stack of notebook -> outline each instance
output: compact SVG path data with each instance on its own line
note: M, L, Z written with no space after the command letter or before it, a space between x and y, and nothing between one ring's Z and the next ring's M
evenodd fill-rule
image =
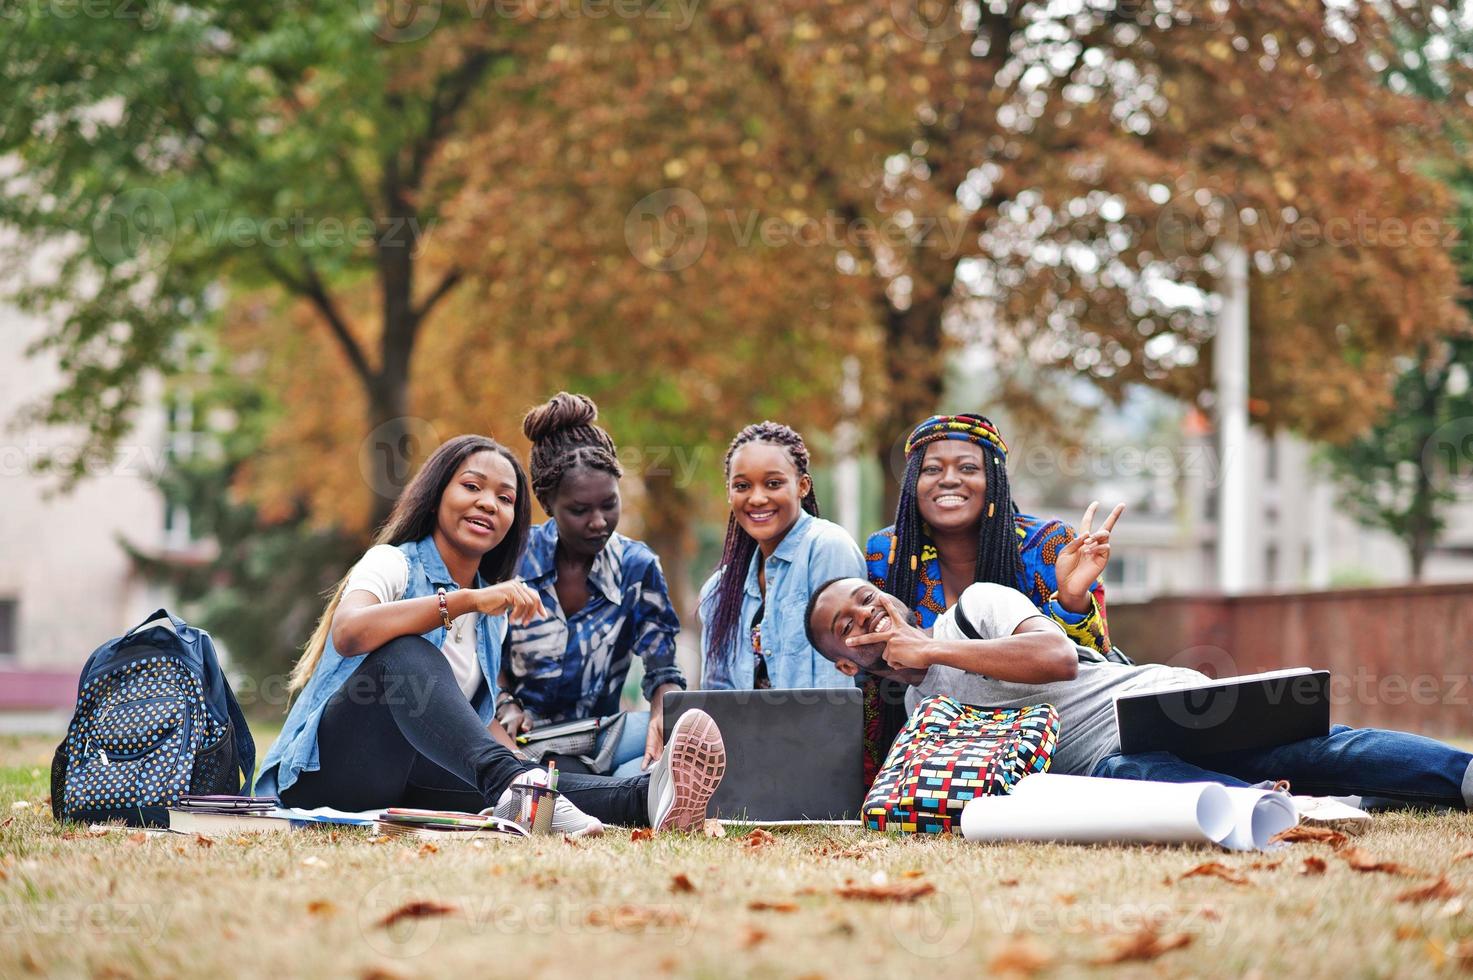
M181 797L177 805L169 808L169 830L177 832L209 835L242 833L283 832L291 830L291 821L281 814L278 799L267 797L225 796L196 796L186 795Z
M380 814L375 824L376 833L393 837L414 837L440 839L514 839L528 836L527 831L515 822L493 816L451 811L440 811L404 808L389 808Z

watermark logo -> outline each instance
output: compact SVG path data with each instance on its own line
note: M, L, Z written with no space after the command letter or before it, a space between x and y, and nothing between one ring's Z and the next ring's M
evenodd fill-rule
M360 933L370 948L383 955L405 958L418 956L428 951L440 937L443 916L402 914L405 907L416 901L416 884L423 891L422 883L405 873L381 880L366 892L357 909L357 922Z
M406 43L422 40L439 24L442 5L440 0L359 0L359 12L361 21L377 37L389 43Z
M138 263L147 269L155 268L166 259L175 242L177 226L174 210L167 197L160 191L150 188L131 188L117 195L98 216L93 226L93 240L98 252L109 265L115 266L126 263Z
M1421 462L1424 472L1436 480L1444 473L1457 493L1473 492L1473 418L1463 417L1451 421L1439 427L1426 441L1422 449Z
M957 4L948 0L891 0L890 9L892 18L901 31L910 37L929 45L945 43L958 35L962 28Z
M360 444L358 454L360 474L373 492L386 499L396 499L409 483L418 462L442 442L438 431L428 420L415 417L399 417L385 422L374 428Z
M1240 231L1238 209L1228 196L1200 188L1190 193L1178 195L1163 206L1158 215L1156 231L1159 250L1168 260L1198 259L1210 252L1218 241L1236 241Z
M670 272L682 270L695 263L704 253L708 238L708 216L705 206L695 194L685 188L665 188L647 195L634 205L626 215L624 232L626 243L632 255L645 266L655 271Z

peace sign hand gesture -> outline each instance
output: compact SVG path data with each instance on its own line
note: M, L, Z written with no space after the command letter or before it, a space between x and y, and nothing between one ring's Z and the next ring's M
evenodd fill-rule
M1093 500L1086 510L1075 537L1058 555L1055 567L1059 603L1067 610L1076 614L1083 614L1090 609L1089 592L1102 574L1109 560L1111 531L1126 507L1124 503L1117 504L1097 531L1092 531L1092 524L1099 502Z

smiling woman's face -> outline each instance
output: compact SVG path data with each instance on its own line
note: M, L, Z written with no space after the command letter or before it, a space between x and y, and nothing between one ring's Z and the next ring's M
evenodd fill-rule
M437 518L438 530L446 543L465 555L479 558L499 546L515 520L516 475L510 463L498 453L483 451L467 456L441 495Z
M982 518L987 487L986 458L982 448L970 442L944 439L926 446L916 488L917 504L921 517L933 530L956 531L975 528Z
M728 500L738 525L759 543L767 555L798 520L802 500L812 488L810 478L799 474L791 456L785 448L767 443L753 442L742 446L732 455L728 480Z

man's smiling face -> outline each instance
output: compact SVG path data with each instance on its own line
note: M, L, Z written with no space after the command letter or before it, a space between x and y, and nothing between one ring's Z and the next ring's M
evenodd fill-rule
M818 651L844 674L852 676L862 671L912 684L917 683L926 675L924 670L891 668L883 658L885 643L873 642L851 647L845 642L852 637L888 633L898 624L910 624L911 612L902 604L862 578L846 578L829 583L815 599L808 627Z

